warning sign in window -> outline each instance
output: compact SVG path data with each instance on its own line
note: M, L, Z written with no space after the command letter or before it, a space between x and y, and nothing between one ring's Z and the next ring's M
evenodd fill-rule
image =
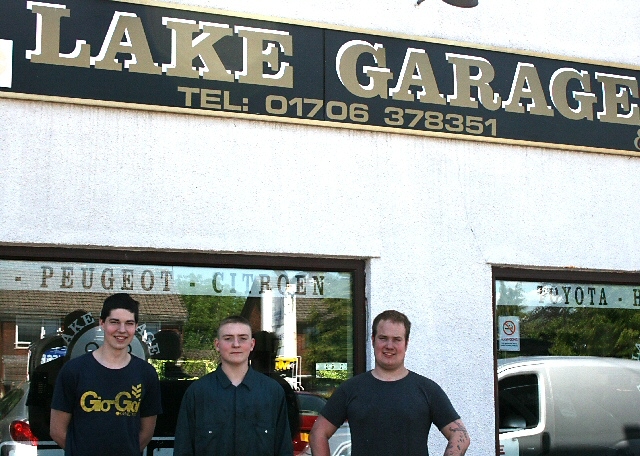
M499 316L499 350L506 351L520 351L520 319L516 316Z

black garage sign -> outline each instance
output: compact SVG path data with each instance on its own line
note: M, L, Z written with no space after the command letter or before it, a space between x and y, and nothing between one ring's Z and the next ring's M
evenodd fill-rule
M525 53L516 53L412 37L400 37L316 25L288 23L144 1L78 0L45 1L1 0L0 5L0 96L251 118L399 132L590 151L640 155L639 69Z

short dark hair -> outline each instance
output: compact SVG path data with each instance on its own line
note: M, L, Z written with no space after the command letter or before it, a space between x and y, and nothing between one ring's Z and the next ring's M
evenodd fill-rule
M404 325L405 329L405 340L409 340L410 331L411 327L411 323L406 315L398 311L394 310L385 310L374 318L372 325L372 337L375 338L377 334L377 329L380 321L390 321L396 323L400 323Z
M220 322L217 332L217 336L219 339L220 335L220 328L225 325L227 324L231 324L238 323L243 324L249 327L250 331L250 336L252 331L250 321L245 318L241 316L237 315L233 315L225 318Z
M124 309L133 313L135 322L138 323L139 319L139 302L134 299L127 293L118 293L110 296L105 299L100 315L100 319L105 322L113 309Z

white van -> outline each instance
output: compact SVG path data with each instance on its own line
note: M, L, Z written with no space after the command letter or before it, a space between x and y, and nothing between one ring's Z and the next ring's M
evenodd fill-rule
M544 455L567 456L640 456L640 362L635 360L589 357L523 357L498 360L499 456L535 456Z

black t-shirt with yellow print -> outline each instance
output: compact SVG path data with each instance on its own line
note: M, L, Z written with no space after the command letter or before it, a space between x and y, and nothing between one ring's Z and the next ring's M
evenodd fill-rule
M65 451L66 456L140 456L139 441L140 418L162 413L159 381L156 371L150 364L133 355L129 364L122 369L110 369L100 364L90 352L66 362L57 378L51 408L73 414L68 430Z

